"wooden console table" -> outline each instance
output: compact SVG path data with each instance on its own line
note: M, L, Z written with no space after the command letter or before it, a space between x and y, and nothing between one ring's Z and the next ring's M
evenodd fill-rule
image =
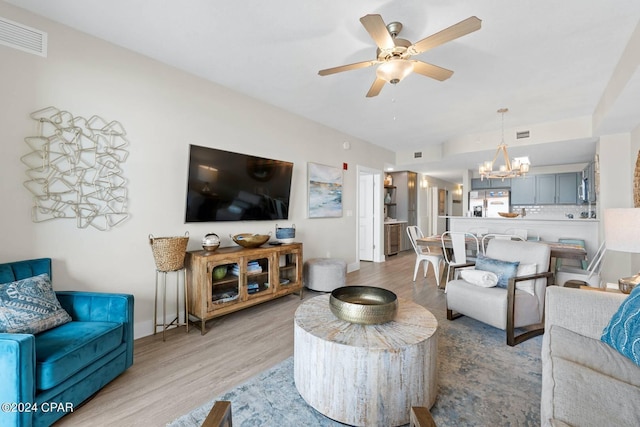
M187 269L188 313L199 320L202 335L206 332L205 321L292 293L299 293L302 299L302 243L293 243L276 246L265 245L257 248L227 247L208 252L203 250L186 252L185 263Z
M360 426L397 426L409 423L411 406L432 407L436 400L437 388L437 320L427 309L411 301L400 299L398 313L393 321L377 325L363 325L350 323L339 319L330 311L328 294L312 298L299 305L294 317L294 380L299 393L313 408L330 418L349 425Z

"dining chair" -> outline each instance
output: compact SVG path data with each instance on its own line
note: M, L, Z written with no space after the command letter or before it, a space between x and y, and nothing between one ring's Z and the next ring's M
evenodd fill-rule
M437 286L439 289L440 285L440 265L444 260L443 255L432 251L428 246L417 245L416 239L424 237L424 236L420 228L416 226L407 226L407 233L416 254L416 259L414 271L413 280L415 282L420 265L423 263L424 277L426 277L429 263L433 265Z
M475 235L480 238L485 235L490 233L489 232L489 228L487 227L472 227L467 230L467 232L468 232Z
M585 282L588 285L592 287L602 287L602 281L600 273L603 258L606 251L606 245L603 241L586 269L568 266L561 266L556 269L555 278L555 284L559 286L564 286L567 281L572 280L577 280Z
M504 234L490 233L492 234L487 234L483 236L481 241L482 253L485 254L488 243L491 239L512 240L526 241L521 235L511 234Z
M474 234L467 232L459 232L447 231L441 234L441 240L445 261L447 264L447 284L451 279L451 270L462 267L473 266L475 262L475 257L479 252L479 240ZM472 255L468 255L468 251L474 252ZM472 248L467 248L468 243Z

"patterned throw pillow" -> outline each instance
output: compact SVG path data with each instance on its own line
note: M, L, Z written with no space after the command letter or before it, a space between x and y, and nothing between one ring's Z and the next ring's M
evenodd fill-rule
M36 334L68 322L72 320L68 313L62 308L53 290L48 273L9 283L0 284L0 332L11 333L21 333Z
M602 335L601 340L609 345L638 365L640 365L640 286L636 286L626 299L622 303L605 328Z
M497 286L499 287L506 288L508 284L509 279L516 276L518 266L520 262L512 262L499 260L487 257L481 255L477 258L475 268L477 270L489 271L495 273L498 278Z

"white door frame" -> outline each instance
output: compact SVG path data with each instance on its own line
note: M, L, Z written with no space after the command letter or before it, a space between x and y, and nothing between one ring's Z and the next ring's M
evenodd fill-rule
M384 249L383 234L383 204L382 206L384 188L383 183L383 171L359 165L357 165L358 182L357 189L357 200L360 200L360 190L359 179L362 174L373 175L374 189L373 199L374 209L374 223L373 228L374 234L373 238L374 246L374 251L373 258L374 262L385 262L383 247ZM358 220L356 223L356 252L357 268L360 269L359 231L360 227L359 220L360 216L359 207L359 203L357 203L357 210L356 217Z

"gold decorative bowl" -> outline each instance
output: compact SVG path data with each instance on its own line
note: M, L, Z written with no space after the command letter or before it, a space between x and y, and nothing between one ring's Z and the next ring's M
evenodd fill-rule
M230 235L231 239L237 244L243 247L248 248L255 248L260 246L267 242L270 238L270 234L266 235L255 234L247 233L240 233L242 234Z
M636 279L638 278L634 276L632 277L619 279L618 282L618 286L620 291L625 294L629 294L632 292L636 285L635 281L632 279Z
M519 213L502 212L498 212L498 213L501 217L510 218L515 218L519 216Z
M347 286L338 288L332 291L330 298L330 308L333 314L340 319L348 322L367 325L384 323L393 320L397 314L398 304L397 296L392 292L382 288L366 286Z

